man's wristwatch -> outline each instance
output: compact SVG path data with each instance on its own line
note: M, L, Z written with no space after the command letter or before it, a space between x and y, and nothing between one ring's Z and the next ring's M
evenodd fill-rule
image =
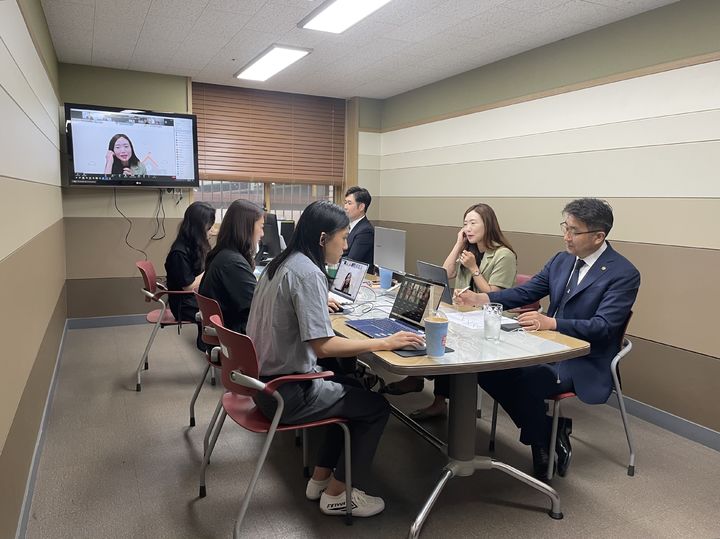
M479 269L473 272L472 273L473 276L480 276L481 273Z

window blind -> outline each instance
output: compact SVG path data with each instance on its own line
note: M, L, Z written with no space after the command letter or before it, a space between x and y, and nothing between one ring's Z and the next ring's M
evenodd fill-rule
M339 99L205 84L192 83L192 108L197 117L199 170L201 179L218 180L243 180L269 182L328 184L341 185L344 177L345 139L345 100Z

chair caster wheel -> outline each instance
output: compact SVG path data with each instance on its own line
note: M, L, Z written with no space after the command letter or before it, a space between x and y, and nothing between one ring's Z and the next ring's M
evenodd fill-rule
M195 419L196 418L192 417L190 419L190 427L194 427L195 425Z
M199 487L199 497L202 498L206 497L206 488L204 485Z
M558 512L556 513L551 510L547 512L551 518L555 520L562 520L563 518L563 514L562 512Z
M142 384L138 383L136 385L136 392L140 392L141 390L141 385Z

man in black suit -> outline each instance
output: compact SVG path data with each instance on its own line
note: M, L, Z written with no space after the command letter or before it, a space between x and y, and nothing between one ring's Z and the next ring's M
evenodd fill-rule
M455 300L457 304L481 305L490 301L500 303L507 309L529 304L546 296L550 299L549 316L535 311L519 315L518 322L528 330L552 330L588 341L591 347L588 355L552 365L542 365L482 373L478 377L481 387L500 403L521 430L521 442L532 447L534 474L542 479L553 450L548 445L550 422L545 413L544 399L563 392L574 392L584 403L595 404L606 402L613 388L610 367L612 359L620 349L623 332L640 285L640 274L634 265L612 248L606 238L613 225L612 209L607 202L592 197L571 201L563 210L565 219L560 225L567 251L558 253L532 279L520 286L487 294L464 292ZM572 425L569 418L561 418L555 450L558 455L557 472L563 477L567 471L571 455L569 437Z
M364 262L369 264L371 268L373 267L374 245L374 227L370 221L366 218L366 213L371 203L371 196L367 189L356 186L349 188L345 194L344 209L350 220L350 233L347 239L348 249L344 251L343 256L360 262Z

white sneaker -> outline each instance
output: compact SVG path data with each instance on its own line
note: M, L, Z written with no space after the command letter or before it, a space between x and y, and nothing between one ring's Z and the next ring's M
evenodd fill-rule
M385 504L382 498L368 495L363 491L353 487L351 496L352 504L352 516L363 517L369 517L378 514L384 510ZM320 496L320 508L323 513L329 515L346 515L346 496L345 492L336 496L331 496L324 492Z
M316 501L320 499L321 495L328 485L332 476L329 476L327 479L319 481L311 478L307 483L306 492L306 496L308 500Z

